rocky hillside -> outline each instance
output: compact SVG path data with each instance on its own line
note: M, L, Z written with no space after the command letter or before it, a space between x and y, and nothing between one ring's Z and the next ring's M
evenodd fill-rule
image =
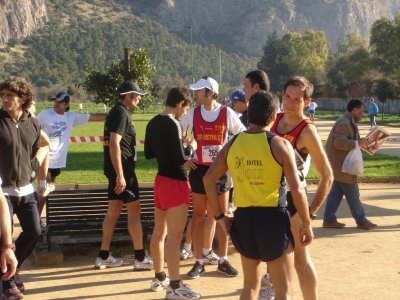
M29 35L33 31L44 26L48 20L45 2L45 0L0 0L0 44L3 44L13 38L23 38Z
M352 31L368 39L371 25L383 15L392 18L395 11L400 10L400 0L265 0L244 0L240 1L234 0L162 0L137 0L146 14L152 14L159 22L180 35L188 36L188 26L194 24L193 35L194 39L200 42L208 41L224 48L231 47L233 52L237 49L244 49L247 54L258 56L262 54L262 47L271 31L275 28L280 36L289 31L303 32L308 29L321 30L325 31L331 48L335 51L337 39L345 37L346 32Z

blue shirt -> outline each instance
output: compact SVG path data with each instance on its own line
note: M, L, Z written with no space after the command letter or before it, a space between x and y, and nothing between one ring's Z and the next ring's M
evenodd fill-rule
M372 102L372 103L368 105L368 114L370 115L377 114L378 112L378 105L377 107L376 103Z

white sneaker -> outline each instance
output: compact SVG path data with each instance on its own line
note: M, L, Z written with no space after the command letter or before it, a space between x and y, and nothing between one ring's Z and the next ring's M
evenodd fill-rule
M136 259L134 261L134 270L148 270L153 269L153 263L152 259L148 254L146 250L145 259L141 262Z
M270 279L270 275L267 273L262 277L261 281L261 285L260 290L266 290L270 288L272 288L272 283Z
M55 190L55 186L53 182L48 182L50 183L47 183L48 188L49 186L50 192L53 192Z
M123 263L123 259L115 258L110 253L109 257L105 260L104 260L99 257L97 257L95 263L95 268L104 269L108 267L118 267L122 265Z
M166 292L166 299L199 299L201 295L198 293L191 290L189 286L180 281L180 286L179 288L174 290L169 286Z
M49 184L48 185L47 183L45 188L39 188L38 191L39 196L43 197L47 197L51 191Z
M213 250L209 250L211 251L206 255L203 254L203 260L204 264L207 264L218 265L219 258L215 253Z
M233 204L234 203L230 202L228 204L228 214L232 214L233 212Z
M153 279L151 283L150 289L155 292L160 291L166 288L167 288L170 283L170 279L169 277L165 277L167 278L163 281L160 281L156 278Z
M262 277L261 282L260 293L258 299L261 300L274 300L274 290L272 282L271 282L269 274L267 273Z
M182 260L186 260L186 259L194 257L193 256L193 251L191 250L182 249L180 256Z

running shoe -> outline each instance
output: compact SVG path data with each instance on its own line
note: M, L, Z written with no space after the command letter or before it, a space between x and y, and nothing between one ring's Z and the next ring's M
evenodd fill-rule
M152 259L148 254L146 250L145 256L143 261L141 262L135 258L134 263L133 269L136 270L148 270L153 269L153 263Z
M270 287L262 291L263 292L259 294L258 300L274 300L274 290L272 286L272 284Z
M215 253L213 250L210 250L208 254L206 255L203 254L203 258L204 264L207 264L218 265L219 258Z
M160 281L156 278L153 279L151 283L150 289L153 291L158 292L156 291L161 291L166 288L167 288L170 283L170 279L169 277L165 277L167 278L163 281Z
M205 270L204 265L200 264L197 260L191 270L187 273L187 277L195 279L201 277L199 276L205 273Z
M48 188L49 186L50 192L53 192L55 189L55 184L52 182L48 183L47 184Z
M261 281L261 285L260 290L264 291L265 290L270 289L268 288L272 288L272 281L271 283L270 277L268 273L267 273L262 277Z
M24 298L24 296L19 290L16 285L12 285L11 288L3 292L2 297L2 299L7 300L15 300Z
M181 260L185 260L189 258L192 258L193 256L193 251L191 250L182 249L181 254L180 253Z
M39 188L38 191L39 196L43 197L47 197L51 191L49 184L48 185L47 183L45 188Z
M199 293L192 291L188 285L182 283L184 282L180 281L180 287L177 289L173 289L169 286L166 292L166 299L199 299L201 295Z
M232 276L230 277L236 276L238 275L238 271L230 265L230 264L226 259L225 262L221 263L219 263L217 270L217 272L224 274L227 276Z
M16 286L20 292L24 291L24 285L19 275L19 271L18 269L14 275L14 282Z
M97 257L95 263L95 268L102 269L104 269L108 267L118 267L122 265L123 263L123 259L115 258L110 253L109 257L105 260L104 260L99 257Z

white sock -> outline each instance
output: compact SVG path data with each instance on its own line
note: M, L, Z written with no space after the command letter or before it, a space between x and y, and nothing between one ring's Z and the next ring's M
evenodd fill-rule
M228 257L226 256L223 256L219 257L219 262L222 263L223 263L228 260Z
M187 252L191 250L192 246L192 245L193 244L189 243L190 244L184 243L183 249Z
M209 249L203 248L203 255L205 256L209 254L212 249Z
M39 188L44 189L46 188L46 180L40 180L39 183Z

